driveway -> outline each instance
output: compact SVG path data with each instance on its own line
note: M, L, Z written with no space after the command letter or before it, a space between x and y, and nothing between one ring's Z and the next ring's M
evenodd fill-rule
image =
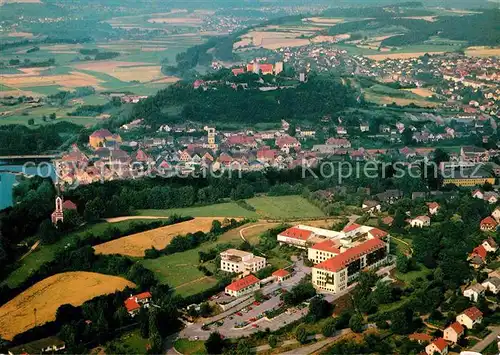
M482 340L473 346L470 350L476 352L480 352L482 351L489 345L493 342L497 340L498 335L500 335L500 326L492 326L487 328L492 331L492 332Z

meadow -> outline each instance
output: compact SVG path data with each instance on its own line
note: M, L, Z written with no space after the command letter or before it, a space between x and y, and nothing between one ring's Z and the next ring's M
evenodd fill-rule
M27 331L35 326L34 310L36 309L36 324L40 325L55 319L57 309L64 304L70 304L74 306L78 306L97 296L112 293L118 290L122 290L126 287L136 287L133 283L119 277L89 272L66 272L49 277L37 283L8 302L0 307L0 337L10 340L17 334Z
M245 201L256 210L251 211L244 208L233 202L223 203L206 206L183 208L160 210L140 210L136 212L142 216L164 216L175 215L201 217L242 217L251 218L274 219L313 218L324 216L324 213L318 208L300 196L279 196L275 197L265 196L250 198Z

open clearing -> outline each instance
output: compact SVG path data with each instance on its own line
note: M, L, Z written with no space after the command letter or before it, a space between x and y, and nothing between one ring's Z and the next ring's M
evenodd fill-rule
M223 218L211 218L199 217L192 220L171 225L131 235L94 246L96 253L103 254L120 254L135 257L143 257L145 250L154 247L157 249L164 249L176 235L184 235L188 233L194 233L198 231L207 232L210 230L213 219L223 220Z
M430 55L442 54L445 52L414 52L412 53L391 53L381 54L369 55L365 56L376 61L380 61L388 59L406 59L417 58L422 56L426 54L426 53Z
M31 287L7 303L0 307L0 336L5 339L10 340L16 335L34 327L34 309L37 309L37 324L40 325L55 319L57 308L64 304L70 304L77 306L97 296L112 293L118 290L121 290L128 286L135 287L133 283L120 277L88 272L68 272L52 276L41 281Z
M417 95L424 97L432 97L435 93L428 89L424 88L415 88L411 89L407 89L404 91L409 91Z
M465 50L465 54L468 56L484 57L495 56L500 56L500 47L488 47L481 46L477 47L470 47Z
M310 18L306 18L301 21L306 22L311 22L315 24L316 25L321 25L326 24L330 25L344 22L345 20L342 18L330 18L316 17L312 17Z
M256 31L251 31L241 37L241 40L233 45L233 48L237 48L245 46L251 45L268 49L277 49L283 47L294 47L308 45L310 42L308 38L299 38L305 36L310 36L314 35L315 31L304 31L300 30L290 31L285 31L281 32L276 30L267 32L268 31L264 31L254 30Z
M74 65L77 69L87 70L106 74L123 81L129 81L136 80L142 82L147 82L155 80L167 78L161 71L161 66L157 65L151 65L151 63L137 62L111 61L100 61L94 62Z
M300 196L291 196L275 196L277 197L264 196L256 197L245 200L248 204L255 208L255 212L245 209L233 202L223 203L206 206L182 208L162 210L141 210L137 211L140 216L166 216L175 215L199 217L241 217L271 219L281 219L314 218L324 216L323 212L318 208Z
M40 75L40 70L30 69L21 69L24 74L5 74L0 77L0 84L14 88L23 88L44 86L57 85L67 88L73 88L85 86L91 86L99 88L99 84L103 82L91 75L75 71L73 71L67 74L55 75Z

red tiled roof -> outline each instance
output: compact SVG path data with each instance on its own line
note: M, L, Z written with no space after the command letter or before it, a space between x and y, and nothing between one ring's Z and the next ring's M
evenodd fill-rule
M150 292L144 292L139 294L138 294L133 297L135 297L140 300L145 299L151 298L152 296Z
M478 255L482 259L484 260L485 259L487 255L487 251L484 247L483 245L479 245L478 247L474 248L472 254Z
M340 254L340 251L337 245L334 241L330 240L326 240L322 242L316 244L311 247L313 249L329 252L337 254Z
M431 209L435 209L440 207L441 206L437 203L435 202L431 202L427 204L430 210Z
M280 233L280 235L290 238L304 240L306 240L311 236L312 232L308 230L306 230L300 229L296 227L292 227Z
M259 69L263 72L272 72L273 70L273 65L271 64L259 64Z
M368 232L375 238L382 238L388 235L388 233L384 231L377 228L373 228Z
M289 275L290 273L287 271L283 269L279 269L272 273L272 276L281 277L285 277Z
M113 136L113 135L109 130L105 129L101 129L96 131L91 134L91 137L94 137L105 138Z
M348 265L352 261L356 260L361 256L382 248L385 248L385 243L379 239L370 239L364 243L357 246L351 248L340 254L321 263L314 266L316 268L322 269L334 272L336 272L342 269Z
M481 317L482 317L483 314L477 307L473 306L463 311L463 315L464 314L472 320L474 321L475 320Z
M130 312L136 310L140 308L140 306L136 301L136 300L133 296L125 300L124 304L128 312Z
M244 68L233 68L232 71L233 74L236 75L242 74L246 71L245 70Z
M420 341L430 342L432 340L432 336L429 335L424 333L414 333L412 334L411 334L407 337L411 340Z
M448 346L446 341L443 338L439 337L432 342L441 352Z
M249 286L258 283L260 280L256 277L255 276L251 274L247 276L232 283L226 287L226 289L232 291L236 291L236 292Z
M70 200L65 200L62 205L63 209L70 210L76 210L77 208L76 204L74 203Z
M289 145L293 145L298 144L298 140L294 137L288 136L281 136L283 137L279 137L276 141L276 145L280 147L281 147L287 144Z
M345 227L344 228L342 231L345 232L350 232L361 227L361 225L354 223Z
M496 226L497 224L497 222L490 216L489 216L485 218L480 222L481 227L482 225L489 226Z
M455 322L451 324L450 324L449 328L451 328L458 334L462 334L460 333L464 332L464 328L459 322Z
M394 219L393 217L389 216L382 219L383 223L389 225L393 223Z

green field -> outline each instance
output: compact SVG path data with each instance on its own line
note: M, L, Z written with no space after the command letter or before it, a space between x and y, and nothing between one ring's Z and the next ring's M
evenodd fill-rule
M254 207L256 211L250 211L243 208L233 202L216 204L207 206L160 210L141 210L137 211L139 215L146 216L167 216L176 214L178 215L198 217L236 217L259 218L284 219L295 218L306 218L321 217L325 215L321 210L300 196L281 196L275 197L263 196L247 199L247 203Z
M191 341L187 339L179 339L175 341L174 346L175 350L180 353L184 355L203 355L207 354L204 344L204 342L200 340L198 341Z
M142 354L147 352L147 347L149 343L149 339L144 339L140 336L140 332L137 330L125 333L118 338L106 343L105 347L107 353L112 354Z
M145 220L139 219L113 223L103 222L85 226L80 229L65 236L55 243L50 245L41 245L32 253L19 262L19 267L9 275L7 279L2 283L6 283L9 287L16 287L27 279L31 273L37 270L46 262L52 261L58 251L72 245L77 239L85 236L85 234L89 232L98 235L104 232L110 226L116 227L122 231L128 229L131 223L144 222L151 222L154 220L148 219Z

